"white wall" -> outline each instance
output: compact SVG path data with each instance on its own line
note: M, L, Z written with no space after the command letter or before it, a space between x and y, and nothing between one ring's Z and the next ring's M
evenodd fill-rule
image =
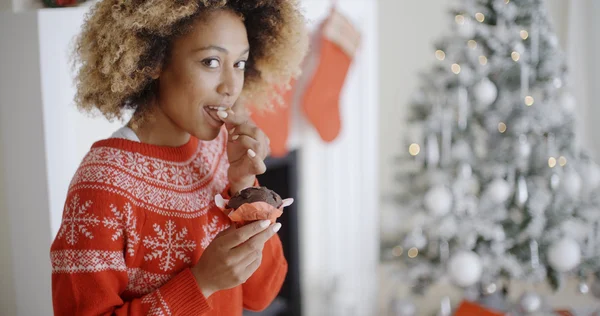
M73 104L74 91L68 58L69 47L80 26L87 7L63 9L45 9L21 13L5 12L0 13L0 92L0 149L2 153L0 186L2 198L0 220L11 229L2 230L9 238L2 238L0 245L7 255L2 257L2 293L8 294L1 299L12 301L5 306L16 307L17 311L0 310L0 314L5 312L9 315L52 315L51 280L49 256L50 245L60 225L64 201L70 180L83 156L94 141L109 136L119 123L111 124L102 120L91 120L76 111Z
M0 11L12 10L12 1L10 0L0 0Z
M8 10L16 12L20 12L33 10L44 7L42 0L0 0L0 11L8 11Z
M17 311L8 315L48 315L50 304L50 273L49 260L50 234L46 174L45 151L43 128L42 98L39 78L40 72L39 63L40 57L37 40L38 28L35 12L16 14L6 12L0 14L0 42L2 46L0 53L0 128L0 145L3 155L1 167L3 171L3 201L8 213L8 218L12 259L12 270L8 273L12 274Z
M379 22L380 80L380 98L381 103L380 116L380 184L382 196L387 196L395 185L393 175L394 157L406 149L403 145L404 126L407 105L410 96L416 89L419 84L418 72L429 69L434 59L432 43L441 36L449 24L449 17L447 10L450 0L405 1L379 0L380 18ZM566 47L568 43L569 1L559 0L546 0L551 15L562 47ZM455 303L461 296L453 287L445 285L437 285L426 297L418 300L419 315L426 315L438 309L441 298L445 295L450 295ZM576 282L571 281L562 291L550 297L551 303L557 306L590 304L595 300L590 296L576 295ZM389 270L394 266L386 264L381 266L380 277L380 307L385 308L395 284L389 280ZM598 130L592 122L600 116L600 108L589 103L587 117L587 135L597 135ZM585 29L587 38L593 38L597 53L600 46L600 22L594 21L594 27ZM599 83L600 64L597 60L587 66L596 67L597 71L590 71L594 76L591 84L597 97L588 100L596 100L600 99L597 87ZM600 153L600 139L590 148L596 153ZM514 295L521 292L524 286L518 284L513 291ZM600 2L593 0L582 0L592 2L596 8L600 7ZM391 206L383 202L383 211ZM549 294L547 289L543 288L539 291Z
M2 254L0 257L0 306L3 306L0 310L0 315L16 315L16 309L14 287L14 282L12 272L12 254L11 243L9 214L3 195L4 190L3 175L2 168L0 168L0 254ZM3 166L2 157L2 150L0 145L0 166Z
M377 93L378 69L377 21L378 3L364 0L337 0L337 9L346 15L362 34L362 45L351 66L340 100L340 109L343 125L340 134L332 144L324 144L308 124L302 124L300 139L300 173L299 212L303 316L329 316L346 315L367 316L374 315L376 309L378 252L377 145L373 140L377 139L378 97ZM320 0L303 0L307 15L313 28L329 13L331 2Z
M447 26L448 17L445 11L448 0L409 1L379 0L379 29L380 107L380 185L382 194L387 194L397 185L393 180L393 175L390 171L396 156L405 149L403 145L403 139L406 105L411 94L415 91L419 84L418 73L431 65L434 57L433 42Z

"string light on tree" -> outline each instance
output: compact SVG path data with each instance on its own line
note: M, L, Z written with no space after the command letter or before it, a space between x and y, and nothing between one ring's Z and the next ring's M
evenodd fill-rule
M472 49L478 48L477 47L477 42L474 40L469 40L468 43L468 47Z
M500 133L505 133L507 129L507 127L505 123L504 122L500 122L498 125L498 129Z
M399 246L395 246L392 250L392 254L396 257L401 257L404 251L403 247L398 245Z
M419 252L417 248L415 247L413 247L409 249L408 253L408 257L411 258L415 258L417 257Z
M550 168L554 168L556 166L557 162L556 158L552 157L551 156L548 160L548 164Z
M534 98L531 96L526 96L524 100L525 100L525 104L528 106L532 106L534 103Z
M460 25L464 25L465 21L465 19L463 15L456 15L455 18L455 22Z
M445 52L442 50L436 50L435 55L438 60L443 61L445 58Z
M471 38L474 36L476 31L475 24L472 20L467 18L464 15L460 14L455 16L455 22L458 27L456 29L459 34L466 38Z
M518 52L514 51L511 54L511 58L516 62L517 60L518 62L520 58L520 54Z
M563 167L567 164L567 160L566 157L562 156L560 157L559 157L558 161L560 166Z
M420 152L420 145L414 143L409 146L409 151L410 155L415 156L417 156Z
M479 63L482 65L486 65L488 62L488 60L486 56L482 55L480 56L479 57Z
M524 40L525 40L529 37L529 33L525 30L521 30L520 33L520 37Z
M456 63L454 63L453 65L452 63L451 69L453 73L458 74L460 73L461 69L460 65Z
M484 14L480 12L477 12L475 16L477 21L481 23L482 22L484 22L485 18Z

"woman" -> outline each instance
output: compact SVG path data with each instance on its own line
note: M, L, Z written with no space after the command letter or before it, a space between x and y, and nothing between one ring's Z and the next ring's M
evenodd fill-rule
M277 98L275 86L288 82L297 71L306 50L307 42L304 21L296 0L103 0L95 5L86 20L75 51L78 66L76 104L83 110L100 112L108 119L122 119L129 109L134 111L131 120L109 138L94 143L73 177L65 204L62 225L51 247L53 298L55 315L241 315L243 309L262 310L270 304L280 290L287 271L287 265L277 233L280 223L258 222L236 229L213 202L215 195L220 194L227 198L247 187L257 186L256 175L265 172L264 158L268 155L268 139L249 119L244 104L266 104Z

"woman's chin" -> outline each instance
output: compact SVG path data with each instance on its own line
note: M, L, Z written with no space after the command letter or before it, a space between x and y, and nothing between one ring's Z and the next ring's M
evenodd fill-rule
M199 131L195 131L195 132L191 134L193 135L200 140L207 141L211 141L217 138L218 137L221 130L221 128L215 128L207 126Z

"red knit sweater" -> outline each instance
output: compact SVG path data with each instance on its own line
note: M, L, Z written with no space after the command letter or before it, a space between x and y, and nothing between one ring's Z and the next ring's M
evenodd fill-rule
M242 315L242 309L259 310L266 308L276 296L281 287L287 272L287 263L283 255L281 243L277 235L270 239L264 246L262 264L247 282L235 288L217 292L205 299L190 270L216 235L229 226L230 221L213 203L215 194L228 195L226 170L228 166L226 151L227 135L225 129L214 141L200 141L192 136L188 143L177 148L156 146L115 138L96 142L85 157L71 182L63 214L62 224L51 248L53 302L55 315Z

